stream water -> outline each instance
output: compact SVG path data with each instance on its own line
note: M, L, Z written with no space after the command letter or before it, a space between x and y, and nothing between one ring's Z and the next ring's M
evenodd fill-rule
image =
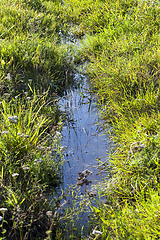
M96 200L106 201L106 199L100 197L98 193L98 188L101 187L104 182L109 176L107 167L108 161L108 154L109 154L111 145L109 136L107 136L105 123L101 120L97 105L97 100L95 95L90 90L88 80L83 74L77 72L74 76L74 80L80 83L78 88L71 88L67 90L67 94L59 100L60 109L66 113L67 113L68 119L62 129L63 142L63 146L66 146L63 169L63 183L61 187L65 193L74 186L74 195L72 191L61 201L61 205L59 213L62 212L67 207L75 208L77 206L84 205L85 210L76 217L74 219L77 224L79 229L83 229L83 233L87 228L86 223L90 214L87 206L89 201L96 205ZM90 174L85 177L81 175L87 170Z
M72 209L76 206L81 206L82 202L87 206L89 201L96 202L96 200L103 200L98 193L97 189L101 187L105 180L109 178L109 172L107 168L108 160L108 156L111 146L110 140L106 130L105 122L101 120L100 113L97 107L97 99L91 90L89 84L89 80L83 73L83 66L81 66L81 71L76 71L73 76L73 82L77 83L77 87L73 86L68 88L65 95L59 99L59 105L62 111L67 114L67 119L61 133L63 137L62 142L63 146L66 147L63 169L63 182L61 186L62 191L67 192L61 202L59 213L65 209L66 205ZM82 214L80 213L77 218L73 217L77 222L79 230L83 227L84 231L90 212L85 208ZM71 33L67 38L64 38L63 34L60 34L61 42L73 47L75 49L81 46L78 40L76 41ZM74 194L70 189L74 188Z
M62 130L63 141L67 148L65 156L64 171L64 188L66 188L77 183L77 179L81 173L87 169L90 171L91 175L88 175L87 179L92 181L86 185L80 186L83 192L85 190L91 191L92 186L99 182L104 178L108 176L103 166L104 161L106 166L108 154L110 150L110 140L105 131L104 122L100 119L100 114L96 105L96 96L89 90L89 86L87 78L83 74L77 73L75 75L75 80L79 82L81 80L82 84L80 84L78 89L72 89L68 90L67 95L61 98L60 102L61 110L68 113L69 119L66 123Z

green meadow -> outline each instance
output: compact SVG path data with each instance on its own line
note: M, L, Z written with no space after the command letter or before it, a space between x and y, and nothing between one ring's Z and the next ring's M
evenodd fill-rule
M92 85L92 89L97 95L101 115L111 128L110 132L111 138L115 142L115 147L110 155L111 179L106 182L106 187L102 189L102 193L107 197L107 203L92 208L99 223L98 227L103 234L97 234L94 239L159 239L160 235L159 205L160 201L159 193L160 159L159 161L160 127L160 97L159 88L160 66L160 1L134 1L130 0L110 1L73 1L65 1L64 7L66 11L62 15L62 21L64 24L64 34L68 31L68 25L74 36L80 39L80 46L76 57L77 61L87 61L86 74L89 75Z
M50 239L51 234L54 240L54 234L57 218L53 215L58 206L58 202L55 197L56 189L62 181L63 157L63 153L60 142L62 137L60 132L63 124L63 117L56 102L57 96L63 92L66 86L66 71L70 69L65 59L67 50L65 46L60 46L58 38L59 26L56 17L60 7L59 2L45 1L2 1L0 3L0 114L0 211L0 239Z
M148 240L160 238L160 96L159 90L160 80L160 1L142 0L94 0L69 0L63 1L27 0L0 0L0 144L0 235L0 239L73 239ZM58 204L55 196L56 188L60 184L63 172L63 153L61 149L61 128L63 124L63 116L56 103L57 96L62 95L69 84L74 84L71 77L74 66L85 63L85 72L91 83L91 89L97 96L98 107L104 120L108 126L110 137L114 144L109 158L111 178L105 182L105 187L99 186L99 190L106 199L105 205L99 202L95 208L90 201L90 207L92 214L89 225L95 228L95 233L84 236L73 230L74 226L73 220L67 225L66 219L75 211L71 210L65 218L60 218L55 214ZM61 41L62 36L67 39L73 38L79 41L79 46L68 45ZM51 203L48 199L48 194L53 195ZM64 231L60 226L65 226ZM68 230L69 234L65 234Z

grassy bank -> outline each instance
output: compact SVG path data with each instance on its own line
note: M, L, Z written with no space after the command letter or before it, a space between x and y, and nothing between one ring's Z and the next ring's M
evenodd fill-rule
M160 123L160 97L159 93L160 61L160 1L134 1L130 0L124 1L84 1L67 0L64 6L65 11L61 16L61 20L64 24L64 33L68 31L68 25L72 34L81 39L81 48L78 49L77 60L88 61L86 72L90 75L93 89L97 94L103 118L113 126L111 134L111 138L116 144L115 151L111 156L112 178L107 184L103 194L108 196L109 203L93 210L101 221L100 227L103 233L102 239L159 239L160 235L159 204L159 176L160 172L159 165ZM98 234L96 238L102 238Z
M42 92L50 88L54 92L59 92L63 91L66 84L66 70L69 74L69 66L65 60L67 55L67 47L58 44L59 36L60 23L57 16L61 5L60 1L44 1L38 0L33 2L31 1L20 0L14 1L5 1L1 0L0 21L1 28L0 29L0 69L1 89L1 93L7 92L14 92L16 94L23 90L28 91L28 83L34 88L38 89Z
M0 235L1 239L44 239L51 223L49 218L47 215L47 211L53 211L55 207L56 201L52 203L52 208L46 194L52 195L54 200L55 191L55 187L58 186L61 180L62 162L62 154L60 150L60 145L61 137L59 132L54 131L52 134L46 131L50 128L54 126L57 121L56 113L57 111L56 106L48 108L47 105L46 94L39 97L35 95L26 99L22 97L19 97L10 101L3 99L0 106L1 110L0 127L1 131L0 142L0 171L1 193L0 195L1 231ZM47 114L50 110L52 113Z
M61 137L62 115L56 103L57 94L61 94L68 83L67 73L71 72L66 61L67 47L59 45L59 23L57 17L58 12L61 5L59 1L45 1L41 0L31 1L20 0L14 1L5 1L1 0L0 3L0 191L0 239L55 239L58 223L57 216L55 213L59 203L55 197L56 189L59 185L62 179L63 161L63 152L61 146Z

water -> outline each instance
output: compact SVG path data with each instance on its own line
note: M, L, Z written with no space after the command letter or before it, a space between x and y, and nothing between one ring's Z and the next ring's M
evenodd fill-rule
M106 132L106 128L105 124L101 119L97 106L97 98L90 89L88 79L83 73L83 66L81 66L82 71L74 74L73 81L78 87L73 86L67 90L65 96L59 99L59 103L61 110L67 113L68 118L65 123L62 129L63 145L67 147L64 158L63 173L63 183L61 186L62 192L64 191L63 197L60 203L60 206L57 211L58 211L60 215L64 216L65 210L70 208L72 213L71 222L78 227L81 233L81 237L88 235L88 228L87 223L90 223L89 218L91 214L88 204L89 204L90 200L95 207L97 201L106 201L106 198L101 197L97 189L103 187L103 182L105 188L105 180L109 178L109 169L107 168L108 160L108 155L110 151L111 145L110 139ZM68 46L73 45L76 52L76 48L80 47L80 42L77 40L71 42L70 36L66 40L62 35L62 38ZM91 174L85 178L80 174L88 170ZM68 235L66 231L66 240ZM68 54L69 59L72 57ZM70 217L66 217L69 221ZM72 227L68 230L72 231ZM78 206L79 210L76 210ZM71 233L74 235L74 232Z
M65 162L63 168L64 175L64 179L63 187L65 190L68 186L75 185L81 181L76 180L79 177L80 173L87 169L93 173L86 178L91 182L88 185L84 184L80 186L81 193L93 191L93 185L103 180L103 178L107 177L107 173L103 164L105 162L106 167L108 154L110 150L110 141L104 129L104 122L100 118L100 114L97 108L96 103L96 97L93 93L89 91L89 85L86 77L83 74L77 73L75 75L75 80L83 82L81 83L78 89L72 89L68 90L67 95L61 98L60 102L61 110L68 113L69 120L66 123L62 130L63 140L64 144L67 148L65 155Z

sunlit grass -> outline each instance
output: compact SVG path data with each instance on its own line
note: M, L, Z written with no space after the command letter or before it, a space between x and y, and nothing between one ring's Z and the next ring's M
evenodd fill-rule
M130 0L112 1L94 0L85 1L66 0L61 6L61 1L46 1L42 0L30 1L21 0L13 1L7 1L1 0L0 21L0 46L1 110L0 126L1 130L0 141L0 163L2 195L1 194L2 207L7 208L13 226L5 224L6 211L2 210L1 219L2 236L4 239L6 226L12 237L12 231L18 239L34 239L35 235L33 229L36 229L37 239L51 238L51 234L48 219L44 212L49 209L44 192L59 183L58 173L60 166L56 161L58 156L62 156L60 149L60 135L49 136L52 125L57 124L57 108L50 105L46 95L37 96L36 92L41 93L48 89L55 96L60 89L64 89L70 64L70 54L74 52L75 61L80 62L87 61L87 67L85 71L90 77L93 90L97 95L102 116L108 123L112 123L111 138L116 144L110 159L112 179L106 182L106 188L102 191L109 201L109 205L101 204L96 208L91 207L97 218L93 219L98 234L93 239L101 238L106 239L159 239L159 184L160 106L159 86L160 52L160 39L159 35L160 21L160 0L152 1ZM59 36L60 32L72 39L76 37L81 39L75 51L59 43ZM74 224L74 214L71 208L65 218L71 217L72 225L65 225L65 231L70 230L70 238L74 239L77 230ZM55 229L56 233L53 237L63 239L63 231ZM35 89L34 93L25 94L31 89ZM53 158L49 158L54 151ZM39 223L42 228L38 229ZM43 221L48 224L43 225Z
M1 202L1 206L6 207L9 218L5 215L3 224L3 228L7 230L8 239L16 237L23 240L25 236L32 237L33 235L33 228L36 229L37 234L43 237L49 227L50 223L47 219L46 215L41 214L48 209L54 210L49 206L49 202L45 196L46 191L54 196L56 186L60 183L62 166L62 154L60 147L61 135L53 133L47 134L48 129L54 127L58 121L58 111L56 106L53 107L54 102L52 102L52 108L50 108L47 98L47 92L39 96L33 92L32 98L26 95L26 99L20 96L18 96L9 102L4 99L1 103L0 136L0 170L1 192L0 196ZM41 225L42 231L38 230L38 224ZM46 222L46 227L41 223L44 221ZM52 112L48 112L49 108ZM54 203L52 203L54 208Z
M93 207L93 211L97 214L97 218L101 219L101 223L99 227L103 233L102 239L159 239L159 233L160 229L159 224L159 200L160 202L159 196L159 192L156 191L150 188L148 192L145 193L144 188L137 192L139 198L135 200L134 204L125 200L119 205L116 204L116 208L113 207L107 204L103 204L103 209L100 205L99 208Z
M0 12L0 26L1 24L0 33L0 69L1 89L1 93L6 92L15 91L19 92L26 89L29 79L34 80L29 84L42 92L50 87L50 91L60 93L63 89L66 83L66 71L69 72L69 66L66 60L67 52L67 47L59 44L59 33L60 23L57 16L59 12L60 5L60 1L48 1L39 0L35 1L1 1ZM10 79L7 78L9 72L10 76Z
M160 27L160 1L133 1L129 0L125 1L82 1L80 2L68 0L65 7L66 13L61 15L64 22L68 19L71 33L81 38L81 44L78 48L76 57L83 61L87 60L88 64L86 70L90 77L93 89L97 95L102 116L108 123L112 123L112 127L110 131L111 137L116 146L111 155L110 163L112 170L112 178L108 183L106 180L106 187L104 194L110 198L110 206L100 205L98 209L93 209L98 218L102 219L101 232L103 232L102 239L159 239L159 222L157 218L159 199L158 195L159 189L159 143L160 123L159 119L160 113L159 91L160 47L159 29ZM68 29L66 24L64 28L64 32Z

